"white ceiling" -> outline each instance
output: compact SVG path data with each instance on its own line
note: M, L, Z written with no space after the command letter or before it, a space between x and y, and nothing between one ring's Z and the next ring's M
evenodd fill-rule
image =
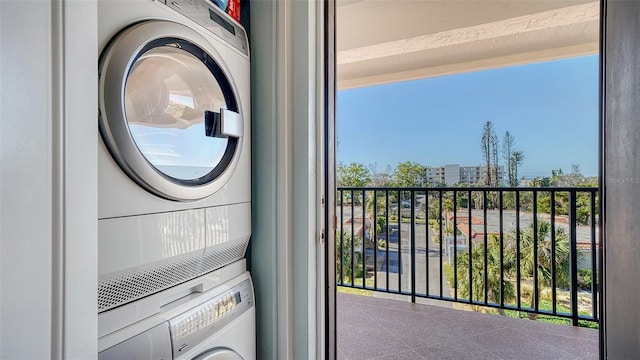
M470 0L462 1L396 0L392 1L370 0L337 0L337 56L338 88L350 88L454 73L552 59L597 53L599 33L599 1L523 0Z

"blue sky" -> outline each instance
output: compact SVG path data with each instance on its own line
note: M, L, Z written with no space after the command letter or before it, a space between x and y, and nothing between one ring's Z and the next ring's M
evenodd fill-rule
M590 56L473 72L385 85L337 91L337 133L338 141L337 162L342 163L358 162L367 165L375 165L378 171L382 171L389 165L393 168L398 162L412 161L431 166L447 164L476 165L483 162L480 142L484 123L491 120L501 141L506 130L514 136L516 149L524 151L525 158L518 175L529 178L537 176L550 176L552 169L562 168L566 174L571 171L571 164L578 164L585 176L597 176L598 169L598 56Z

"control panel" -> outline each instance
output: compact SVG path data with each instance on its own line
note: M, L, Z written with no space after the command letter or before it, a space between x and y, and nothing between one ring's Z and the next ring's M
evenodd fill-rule
M204 27L235 48L247 55L249 50L248 41L245 31L239 24L209 0L162 0L166 5Z
M253 293L250 281L246 280L224 293L170 320L169 321L170 331L173 348L173 354L176 358L185 353L199 343L212 335L248 310L253 306Z

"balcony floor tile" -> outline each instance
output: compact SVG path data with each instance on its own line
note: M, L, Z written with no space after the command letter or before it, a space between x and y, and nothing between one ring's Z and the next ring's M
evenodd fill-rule
M498 357L483 345L475 343L476 342L455 340L456 341L447 341L414 350L425 359L432 360L440 360L438 359L447 360L497 360L501 359Z
M598 330L588 329L470 312L438 306L418 304L383 298L337 293L337 331L338 359L352 360L361 359L552 359L598 359Z
M401 340L388 332L384 327L379 324L371 324L371 326L352 326L345 328L340 341L340 349L348 360L353 360L368 359L380 357L387 355L394 355L412 350L409 346Z

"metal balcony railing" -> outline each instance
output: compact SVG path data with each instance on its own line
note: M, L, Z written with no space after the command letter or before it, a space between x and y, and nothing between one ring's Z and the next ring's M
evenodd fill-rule
M589 187L503 188L472 187L466 188L364 188L340 187L337 192L336 281L341 286L408 295L414 303L417 297L449 301L497 309L502 315L511 310L526 313L531 317L542 315L569 319L575 327L581 321L598 323L601 254L599 236L599 206L598 189Z

